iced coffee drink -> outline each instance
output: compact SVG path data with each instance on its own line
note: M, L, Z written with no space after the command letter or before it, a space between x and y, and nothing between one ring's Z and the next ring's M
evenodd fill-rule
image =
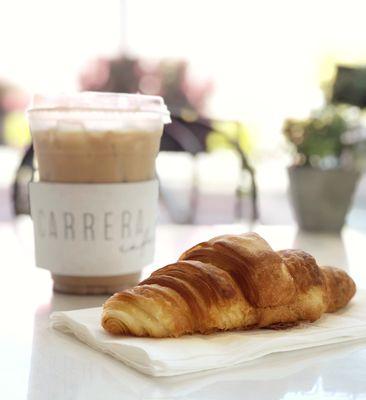
M147 132L143 131L125 132L121 131L91 132L74 131L62 132L52 130L35 132L33 136L34 149L37 157L40 181L51 182L109 183L116 182L135 182L153 179L155 175L155 161L159 148L162 131L160 126L155 131Z
M29 119L38 169L40 182L66 184L66 199L68 187L73 191L75 187L87 190L92 194L94 187L100 191L105 187L106 191L118 188L129 190L127 184L151 182L155 179L155 160L158 153L164 124L169 121L169 114L161 98L152 96L99 93L80 93L72 96L61 96L53 98L35 97L33 108L29 112ZM101 240L109 242L118 238L122 253L132 248L139 258L138 244L133 243L126 246L122 240L133 235L143 234L143 210L133 211L126 209L115 211L112 204L108 209L92 214L87 206L80 205L76 212L65 212L59 217L52 211L46 211L42 209L38 212L40 236L44 233L48 240L79 241L80 252L85 251L84 242L92 240L98 244ZM100 270L92 269L92 273L88 274L88 265L80 266L76 259L74 271L70 267L60 268L49 268L52 273L55 291L69 293L111 293L136 284L140 277L140 271L129 272L129 265L124 265L109 267L107 254L104 262L103 254L96 254L100 264ZM152 234L151 229L141 243L147 242ZM73 242L75 258L79 257ZM145 193L141 187L137 193ZM60 190L60 185L55 185L56 190ZM104 207L94 203L93 207ZM68 241L64 246L67 252Z

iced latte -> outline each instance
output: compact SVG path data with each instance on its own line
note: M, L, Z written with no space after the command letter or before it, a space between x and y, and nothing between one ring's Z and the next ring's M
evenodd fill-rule
M154 96L131 95L102 93L80 93L75 95L50 98L35 97L33 108L29 111L29 118L40 181L53 183L112 184L150 181L155 179L155 160L158 153L164 124L169 120L169 115L162 99ZM105 266L101 261L98 276L82 274L78 276L76 272L71 275L53 272L54 289L61 292L86 294L111 293L136 284L141 272L125 273L123 264L118 274L104 276L102 271ZM113 222L114 215L109 215L109 227Z

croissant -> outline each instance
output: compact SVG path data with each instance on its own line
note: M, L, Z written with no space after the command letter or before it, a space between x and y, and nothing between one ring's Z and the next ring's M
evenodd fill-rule
M135 287L115 294L106 301L103 308L102 325L108 332L115 334L163 338L195 333L207 334L216 331L258 328L279 328L293 325L303 321L316 321L324 312L333 312L345 306L355 294L356 286L352 279L342 270L329 267L319 267L312 255L300 250L283 250L276 253L264 239L254 232L238 235L223 235L199 244L183 253L178 262L164 267L156 271L148 278Z

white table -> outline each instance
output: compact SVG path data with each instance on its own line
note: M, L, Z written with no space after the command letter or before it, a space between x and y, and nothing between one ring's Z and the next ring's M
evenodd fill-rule
M75 399L176 399L298 399L302 398L317 399L366 399L366 342L313 349L269 356L256 362L256 372L251 364L223 371L170 378L149 378L127 367L106 355L100 354L80 343L75 339L47 328L50 311L99 306L106 297L100 296L71 296L52 293L52 286L48 272L34 267L31 219L23 216L14 223L0 223L0 266L1 270L0 293L1 314L0 345L0 399L62 400ZM366 232L345 229L342 236L299 234L294 227L281 226L259 226L254 229L264 236L275 248L298 247L310 252L323 264L342 266L348 270L360 288L366 288L366 264L365 260ZM161 266L176 259L179 253L189 246L216 234L249 230L244 226L170 226L159 226L157 236L157 252L154 267ZM149 267L143 274L148 275L153 267Z

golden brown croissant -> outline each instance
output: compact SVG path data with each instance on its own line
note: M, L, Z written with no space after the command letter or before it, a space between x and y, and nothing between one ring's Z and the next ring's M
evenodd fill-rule
M302 321L315 321L325 312L333 312L346 305L355 293L356 288L352 279L342 270L329 267L319 267L312 256L300 250L283 250L276 253L256 232L239 235L226 235L217 237L193 247L184 253L176 263L164 267L152 273L150 277L135 287L115 294L104 303L102 326L111 333L125 335L157 337L175 337L196 332L204 334L220 330L246 329L261 327L274 327L290 325Z

